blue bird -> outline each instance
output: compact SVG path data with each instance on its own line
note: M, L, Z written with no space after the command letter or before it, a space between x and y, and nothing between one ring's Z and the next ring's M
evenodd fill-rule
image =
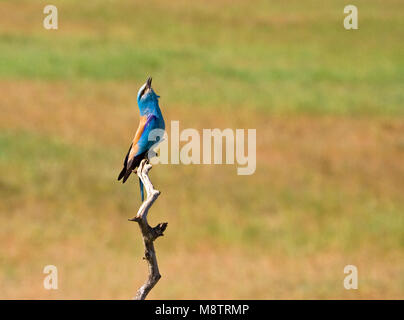
M139 165L143 159L148 159L148 152L156 143L156 141L150 141L149 136L150 132L155 129L165 129L165 125L158 101L159 96L154 91L151 86L152 79L150 76L144 85L138 90L137 101L140 112L140 121L134 139L133 139L123 163L123 168L118 177L118 181L122 179L122 184L126 181L130 175ZM143 184L139 178L142 202L144 199Z

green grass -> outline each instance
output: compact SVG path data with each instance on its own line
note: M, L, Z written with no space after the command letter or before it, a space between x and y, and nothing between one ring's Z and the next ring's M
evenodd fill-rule
M401 40L404 25L399 4L391 1L388 6L376 1L360 2L360 30L348 31L342 27L343 13L343 2L335 1L329 6L319 6L314 0L303 4L296 3L289 9L275 2L250 6L245 3L230 6L223 3L216 6L165 5L161 3L132 4L126 1L117 7L103 2L88 4L62 1L60 5L60 30L48 31L35 24L29 35L23 32L3 31L0 35L0 78L63 80L87 79L101 81L105 80L142 82L149 73L155 77L157 87L164 87L166 97L175 103L212 108L219 105L225 108L240 106L275 113L366 114L403 115L404 94L401 88L404 77L404 47ZM30 2L30 7L33 12L37 8ZM77 33L77 28L82 28L82 33Z

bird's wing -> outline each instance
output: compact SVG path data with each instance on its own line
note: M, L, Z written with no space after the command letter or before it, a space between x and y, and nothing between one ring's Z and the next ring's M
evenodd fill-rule
M153 140L149 140L149 136L152 131L158 127L157 124L157 117L154 115L149 115L149 116L145 125L144 130L140 138L137 143L138 148L137 155L142 153L147 152L154 143L154 141Z
M131 144L127 153L124 160L123 167L123 168L118 177L118 181L122 179L124 176L127 170L127 167L128 157L130 153L132 146L132 144Z
M132 142L127 153L125 157L123 165L124 165L125 168L127 165L129 155L132 148Z
M148 137L151 130L154 129L156 117L152 115L141 117L140 123L134 139L133 140L131 150L129 151L127 164L127 168L131 168L132 162L135 158L138 155L148 151L149 147L153 144L153 141L149 142Z

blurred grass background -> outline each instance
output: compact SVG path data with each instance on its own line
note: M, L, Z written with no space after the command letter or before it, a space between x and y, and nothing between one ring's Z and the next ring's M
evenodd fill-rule
M237 176L235 166L211 166L157 165L152 172L152 179L162 195L151 210L150 223L169 221L165 236L156 242L162 278L149 298L224 298L259 299L276 298L404 298L404 90L404 3L398 0L378 1L354 1L359 10L359 30L347 31L343 27L345 1L205 1L52 1L59 11L59 30L47 32L42 25L45 1L2 1L0 10L0 298L131 298L146 276L146 264L141 260L143 249L137 225L126 221L135 214L140 203L136 178L123 186L116 181L127 146L137 126L136 92L148 76L152 75L166 121L179 120L181 128L257 128L257 172L251 176ZM55 264L59 271L59 290L49 292L43 288L43 266ZM359 289L348 291L343 288L344 266L352 263L359 268Z

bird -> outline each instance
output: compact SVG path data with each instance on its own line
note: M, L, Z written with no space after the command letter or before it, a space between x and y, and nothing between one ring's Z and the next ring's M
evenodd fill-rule
M140 113L140 117L139 124L134 137L131 143L128 151L124 159L123 168L119 174L118 181L122 180L124 184L131 174L139 165L143 159L149 160L149 150L156 146L156 141L159 141L159 135L154 141L149 139L149 135L153 129L158 129L165 130L165 124L158 100L161 97L156 94L151 85L153 79L149 77L144 85L139 90L137 96L137 102ZM139 179L141 198L144 202L143 182Z

